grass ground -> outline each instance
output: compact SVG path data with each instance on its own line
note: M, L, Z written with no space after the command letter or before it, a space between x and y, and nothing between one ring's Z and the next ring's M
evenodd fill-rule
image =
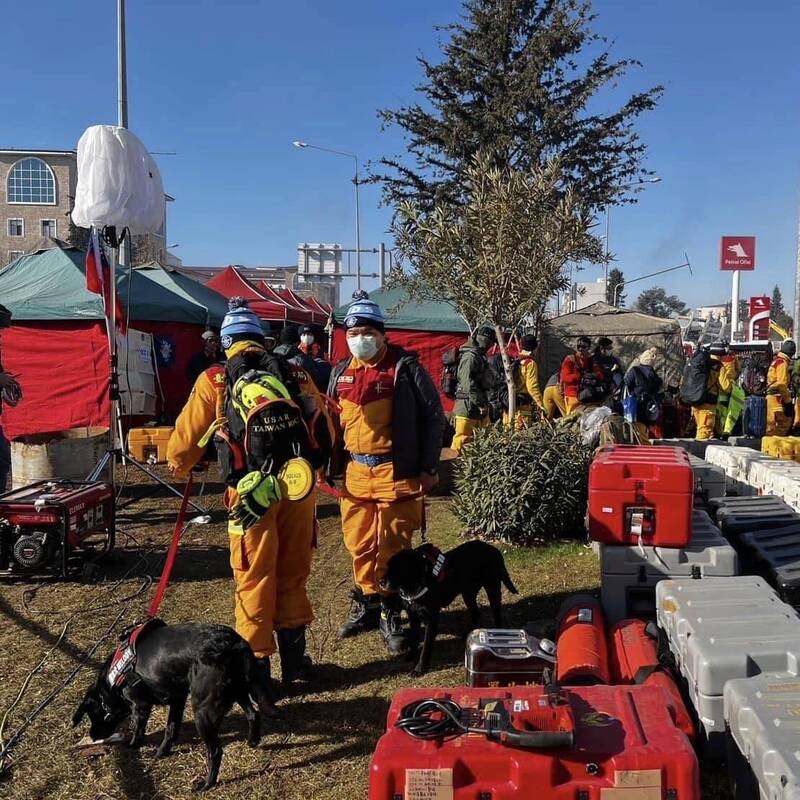
M349 559L342 544L337 509L330 503L320 506L320 537L310 587L317 617L308 643L317 668L314 692L282 700L283 718L269 725L259 748L252 750L244 744L245 719L238 709L227 717L223 730L225 749L219 784L212 796L221 800L365 798L368 764L376 739L381 735L390 698L395 690L411 684L407 662L389 659L376 633L341 642L334 635L347 613L351 577ZM19 693L27 674L49 653L6 722L6 739L45 696L85 658L90 648L121 614L125 623L143 613L152 591L144 591L132 601L125 599L142 589L144 575L158 576L178 500L151 497L137 502L122 513L119 523L124 545L109 562L104 581L95 587L76 584L0 584L0 719ZM152 759L165 724L163 710L154 711L146 744L139 752L117 747L102 755L87 756L73 747L84 732L70 729L70 716L95 669L113 647L113 638L104 641L78 676L22 736L0 788L0 797L15 800L50 798L54 800L168 800L191 797L190 781L204 770L204 754L190 720L172 756L159 762ZM211 621L232 624L232 599L226 534L220 510L219 484L209 484L204 502L214 506L213 524L188 528L161 615L168 621ZM549 621L566 595L598 587L598 564L592 551L575 542L537 549L506 551L507 564L520 593L519 597L506 596L507 622L513 625L535 620ZM463 646L460 638L468 618L459 604L445 614L433 668L417 685L463 685ZM458 543L458 527L446 500L430 500L428 510L430 539L444 550ZM721 779L711 772L707 784L711 795Z

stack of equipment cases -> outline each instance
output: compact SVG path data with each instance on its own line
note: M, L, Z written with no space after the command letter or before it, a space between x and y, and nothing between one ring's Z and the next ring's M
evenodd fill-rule
M752 449L727 446L712 445L706 448L705 460L712 464L723 468L727 476L727 493L742 496L754 495L758 493L751 484L749 475L752 464L771 457Z
M695 487L694 491L695 497L695 502L705 505L711 498L724 497L726 493L726 476L721 467L710 464L703 459L690 454L689 458L694 475Z
M709 510L722 533L735 548L739 546L739 537L748 533L793 525L800 521L800 515L785 503L781 498L771 495L765 495L756 497L728 497L709 500Z
M800 679L791 673L775 673L728 681L724 690L724 712L727 730L727 760L734 800L795 800L800 797L800 760L798 756L798 720L800 716Z
M795 510L800 510L800 464L796 464L796 469L776 473L770 476L770 493L780 497L791 507Z
M725 750L723 692L728 681L769 672L796 672L800 651L800 619L792 608L780 600L774 591L761 577L739 577L699 580L664 580L656 586L658 625L665 633L669 647L699 721L698 730L705 754L711 758L722 758Z
M765 459L751 464L749 475L750 483L759 495L770 494L783 497L783 493L775 488L781 485L778 477L786 475L800 477L800 464L792 460L782 459Z
M688 438L675 438L673 439L654 439L651 443L657 446L666 446L679 447L685 450L691 454L700 458L705 458L705 454L707 447L711 445L724 446L728 446L728 441L720 439L699 440Z
M761 575L775 590L781 599L796 609L800 607L800 517L796 523L785 527L758 531L741 535L739 540L741 556L747 572Z
M731 436L727 439L727 443L731 446L748 448L756 450L762 450L762 437L744 436Z
M735 576L739 574L737 553L724 538L705 511L694 510L692 520L692 540L686 548L668 548L655 546L618 546L599 544L601 572L601 602L610 625L627 618L655 619L655 585L662 580L672 578L698 578Z
M487 689L451 688L403 689L395 694L389 710L385 732L377 744L369 768L369 800L516 800L523 798L554 800L699 800L699 768L696 755L684 733L677 728L663 689L651 686L595 686L570 687L554 695L552 687L523 687ZM424 700L455 704L450 713L472 729L468 736L452 731L447 735L414 738L396 723ZM532 740L538 732L553 730L553 719L560 720L559 739L571 740L558 746L516 745L512 737L521 732ZM490 739L479 731L492 721L494 733ZM514 729L507 740L503 729L507 725Z

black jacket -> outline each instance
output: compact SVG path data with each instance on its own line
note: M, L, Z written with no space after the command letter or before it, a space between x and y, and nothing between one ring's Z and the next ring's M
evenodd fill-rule
M388 345L397 353L398 359L395 372L395 388L393 400L392 437L392 457L395 480L416 478L424 471L429 472L438 469L446 421L438 392L432 380L415 355L393 345ZM338 380L350 363L352 358L348 357L337 364L332 372L328 390L328 396L338 400L337 386Z

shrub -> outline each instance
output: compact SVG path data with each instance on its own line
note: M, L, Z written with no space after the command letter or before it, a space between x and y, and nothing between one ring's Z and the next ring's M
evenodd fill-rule
M529 545L546 540L575 536L583 533L587 499L588 469L592 453L583 443L578 433L540 421L520 430L497 426L477 431L475 439L462 451L456 470L453 510L470 534L518 545Z

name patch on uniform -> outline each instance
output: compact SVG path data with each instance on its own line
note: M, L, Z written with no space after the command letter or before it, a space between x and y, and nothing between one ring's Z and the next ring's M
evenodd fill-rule
M351 374L347 375L344 374L340 376L337 381L337 385L339 383L353 384L355 380L355 376Z

